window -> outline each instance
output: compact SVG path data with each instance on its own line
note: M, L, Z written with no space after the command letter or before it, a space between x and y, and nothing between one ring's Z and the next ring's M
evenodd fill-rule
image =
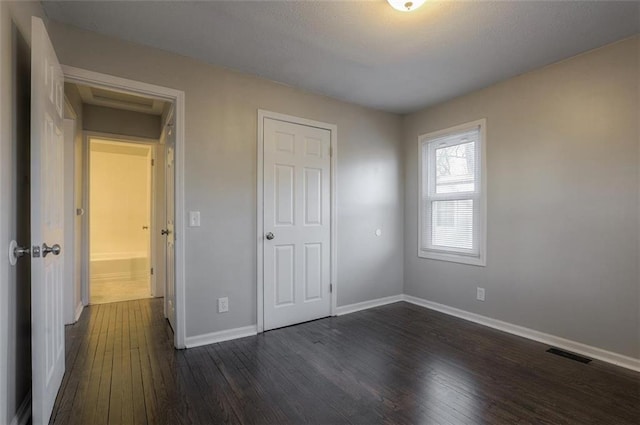
M424 135L419 138L420 172L419 235L418 257L457 262L482 266L486 264L485 248L486 228L486 191L484 163L485 119L441 131Z

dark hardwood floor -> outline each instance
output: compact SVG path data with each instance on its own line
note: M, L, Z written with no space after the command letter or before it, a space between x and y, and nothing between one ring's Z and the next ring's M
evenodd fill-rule
M181 351L172 349L172 333L162 316L162 301L157 299L98 305L87 308L77 324L67 327L67 371L50 422L57 424L220 424L232 423L299 424L634 424L640 423L640 374L596 361L584 364L545 352L547 346L405 303L398 303L336 318L325 319L273 331L257 336Z

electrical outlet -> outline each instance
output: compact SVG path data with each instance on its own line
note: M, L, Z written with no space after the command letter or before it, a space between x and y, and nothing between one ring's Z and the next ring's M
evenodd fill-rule
M485 301L485 288L477 287L477 300L481 301Z
M200 225L200 212L198 211L190 211L189 214L189 227L199 227Z
M218 298L218 313L221 313L228 312L229 308L229 306L228 297Z

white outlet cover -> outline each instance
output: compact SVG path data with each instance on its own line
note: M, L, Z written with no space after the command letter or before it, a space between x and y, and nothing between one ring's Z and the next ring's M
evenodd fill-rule
M477 300L481 301L485 301L485 289L483 288L478 287L477 290Z

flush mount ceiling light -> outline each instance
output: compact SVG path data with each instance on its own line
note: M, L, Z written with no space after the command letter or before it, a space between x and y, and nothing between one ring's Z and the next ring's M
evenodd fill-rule
M387 0L390 5L395 9L403 12L407 12L412 11L418 8L423 4L424 4L426 0Z

